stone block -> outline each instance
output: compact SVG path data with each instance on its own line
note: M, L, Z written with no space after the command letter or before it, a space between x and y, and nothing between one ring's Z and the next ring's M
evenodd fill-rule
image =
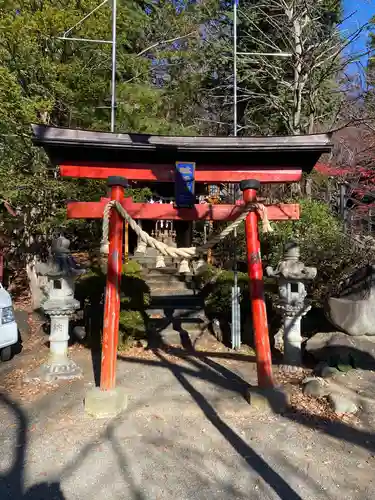
M306 351L310 353L317 361L325 361L331 366L350 365L357 368L368 369L375 369L375 341L374 337L362 336L353 337L341 332L322 332L315 335L308 340L306 344Z
M253 407L258 410L263 411L271 411L277 414L285 412L290 403L288 394L280 388L263 388L265 389L249 386L248 386L245 397L248 403Z
M355 413L359 410L356 404L345 396L344 395L334 392L327 397L331 405L333 410L338 414L343 414L347 413L350 414Z
M103 391L98 387L96 387L87 392L84 404L85 410L85 414L98 419L103 418L112 418L116 416L126 409L128 398L124 388L119 387L113 390L107 391Z
M335 367L332 367L324 363L324 366L321 367L320 374L322 378L332 378L332 377L340 375L340 371Z
M317 398L325 397L331 393L331 390L329 386L321 379L316 378L318 379L309 380L304 386L304 387L303 391L305 395L310 396Z

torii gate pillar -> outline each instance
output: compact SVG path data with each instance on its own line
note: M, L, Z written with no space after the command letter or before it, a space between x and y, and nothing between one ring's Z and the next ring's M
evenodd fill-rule
M112 210L110 215L109 226L109 247L104 315L102 347L100 389L103 391L113 390L116 385L116 367L119 329L120 303L123 247L124 222L122 218L116 210ZM115 200L121 203L124 199L124 191L128 186L127 180L121 177L108 177L108 185L111 189L111 200Z
M112 418L127 408L127 394L123 388L116 386L116 371L119 328L121 282L123 259L123 247L124 221L116 210L111 210L109 222L109 248L107 266L107 274L105 298L101 360L100 387L95 387L87 393L85 400L85 413L96 418ZM128 186L127 180L118 176L108 177L108 185L111 191L111 200L115 200L121 203L125 198L125 190Z
M263 273L260 249L260 244L258 230L258 215L253 211L247 215L245 222L245 228L247 251L249 286L256 356L258 381L258 386L261 388L273 387L272 364L269 336L267 317L264 295ZM245 203L255 202L260 183L256 180L245 180L240 183L240 187L243 192L243 196Z

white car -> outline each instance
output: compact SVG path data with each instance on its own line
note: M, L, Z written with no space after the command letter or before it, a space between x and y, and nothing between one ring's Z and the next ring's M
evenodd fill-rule
M18 342L18 329L14 314L11 296L0 283L0 357L1 361L8 361L12 356L12 346Z

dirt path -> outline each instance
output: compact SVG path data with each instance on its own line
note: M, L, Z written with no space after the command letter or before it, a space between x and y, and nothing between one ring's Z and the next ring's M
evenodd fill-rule
M133 349L118 356L118 383L129 391L129 404L127 410L114 420L95 421L85 417L83 411L84 394L94 383L90 351L73 348L72 357L84 368L85 380L49 387L34 387L36 394L31 397L22 392L23 382L19 388L3 388L0 411L0 499L88 499L92 498L149 500L240 499L324 500L372 500L375 496L373 479L375 443L371 405L356 417L340 419L334 416L322 402L315 402L303 396L295 381L289 381L293 399L293 407L283 415L257 410L248 405L243 397L244 382L255 383L256 375L253 354L249 352L232 353L210 341L204 347L205 353L189 353L179 350L156 350ZM372 402L375 385L374 373L361 373L361 396ZM356 388L358 372L352 372L350 382Z

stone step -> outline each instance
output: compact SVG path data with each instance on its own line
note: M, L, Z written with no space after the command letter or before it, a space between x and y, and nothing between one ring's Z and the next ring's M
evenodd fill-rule
M174 290L176 289L180 290L187 289L191 289L192 287L192 283L181 281L175 280L161 279L157 279L155 278L151 280L145 279L145 281L150 288L155 287L160 288L158 287L163 287L167 289L170 289L171 291L169 294L167 291L165 295L174 295Z
M168 345L180 346L186 349L194 348L195 344L206 334L205 330L201 329L193 329L189 328L189 330L181 329L183 330L178 331L168 328L160 331L153 332L149 334L149 341L150 345L156 347L161 344Z
M148 316L150 322L155 322L161 323L163 320L165 323L172 322L181 322L190 325L195 324L199 324L206 321L206 317L203 309L198 310L194 311L183 309L166 310L164 309L147 309L146 312Z
M183 295L185 290L194 290L194 283L190 281L167 279L158 279L155 277L150 280L146 278L143 280L146 282L150 289L157 288L163 288L166 290L165 295L174 296L177 290L179 291L179 295ZM187 293L188 296L191 293Z
M177 278L191 278L192 276L192 272L188 273L182 274L179 273L178 268L171 266L167 266L163 268L155 268L157 267L150 268L146 269L148 270L143 270L142 274L145 276L149 277L153 276L164 277L169 277L174 276Z
M152 295L159 296L191 295L195 292L192 291L193 285L191 275L187 276L179 274L175 268L167 267L165 268L153 268L142 273L143 278L149 287Z
M159 255L159 253L157 249L156 248L148 247L147 247L145 252L144 253L136 252L134 253L134 257L149 257L156 258L157 255ZM167 244L170 246L173 246L174 248L174 245Z
M148 329L150 332L159 331L175 331L186 330L196 332L200 332L203 327L209 323L203 311L195 312L189 315L189 313L183 311L177 312L172 316L165 315L162 310L161 312L153 311L148 316Z
M192 294L183 293L185 294L163 295L151 296L151 302L148 309L171 310L180 310L187 311L198 310L202 310L204 306L204 301L200 295L192 295L193 291L187 291Z
M173 275L174 274L168 275L155 274L151 275L145 275L144 278L145 280L149 285L153 283L170 284L183 284L187 283L183 276Z
M156 345L161 342L167 344L180 345L185 348L192 347L197 340L202 336L202 332L206 329L208 322L204 312L204 303L203 298L199 295L193 295L193 290L188 290L181 294L177 294L153 295L150 306L147 311L149 318L148 324L149 338Z
M158 284L152 283L154 284L147 284L150 290L151 296L155 297L179 295L192 296L194 295L194 290L188 288L186 284L180 283L182 284L170 284L170 285L163 283Z
M142 266L146 268L155 268L156 262L156 257L152 256L135 256L132 258L136 261ZM171 257L165 257L164 260L166 266L174 267L176 270L180 262L177 260L175 260Z
M148 330L148 337L150 344L154 344L156 346L161 343L172 345L180 345L185 348L191 348L204 335L208 334L208 321L204 318L193 317L191 318L183 318L171 320L167 318L153 319L149 319Z
M183 294L185 295L164 296L153 296L147 311L151 325L158 324L161 326L166 325L164 326L172 325L174 328L179 326L191 328L191 327L203 324L207 321L204 311L204 302L200 296L189 295Z
M176 315L169 317L162 315L151 314L148 318L148 328L155 329L162 329L169 328L175 330L179 330L180 328L195 329L199 329L208 322L203 312L200 315L196 314L191 316L185 315Z
M156 256L142 255L138 255L140 256L134 256L133 259L139 262L156 262ZM164 260L166 264L169 263L169 265L174 266L178 263L180 259L176 259L172 257L168 256L164 256Z
M150 289L152 295L163 295L167 296L184 295L192 295L193 283L190 277L185 278L185 277L173 272L160 272L157 270L152 270L152 272L143 275L143 277Z
M162 310L151 309L146 311L148 315L148 321L150 325L164 325L166 326L170 324L175 326L182 325L193 326L200 325L206 322L207 320L203 309L194 311L184 310L183 309L170 311Z

